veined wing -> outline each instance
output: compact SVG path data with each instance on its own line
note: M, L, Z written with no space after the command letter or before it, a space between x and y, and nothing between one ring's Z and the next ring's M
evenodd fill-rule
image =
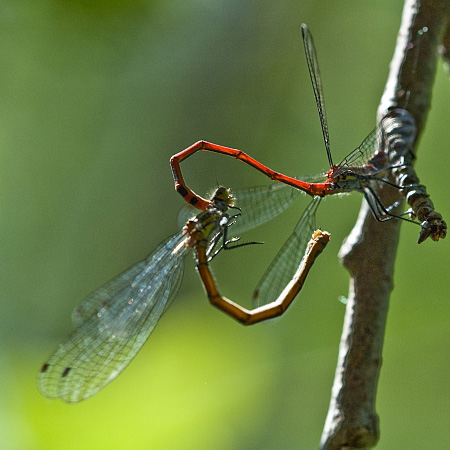
M315 97L321 125L325 145L330 168L333 164L330 148L330 144L327 120L324 99L321 78L319 67L317 54L312 36L306 24L302 24L301 26L304 46L307 63L311 81Z
M191 205L186 203L180 210L177 217L177 221L178 227L183 228L190 219L195 217L198 213L199 215L200 210L196 208Z
M269 185L245 188L230 191L235 199L235 206L242 209L241 214L231 228L233 236L237 236L269 221L284 211L295 201L302 191L282 183L274 183ZM189 219L197 214L198 210L189 205L187 205L180 210L178 218L179 225L183 226ZM239 211L231 209L228 214L232 215L234 210L237 214Z
M357 148L344 158L335 171L334 175L339 175L346 170L349 169L353 170L363 175L367 175L379 173L381 171L387 169L387 163L385 158L374 158L374 155L381 149L382 127L376 126Z
M38 376L38 386L43 395L52 398L59 398L68 403L78 402L93 395L118 376L133 358L145 342L178 290L182 279L185 256L190 249L183 244L186 238L180 233L166 240L145 260L141 261L112 280L86 298L80 306L74 311L73 318L77 328L59 347L44 365Z
M235 199L235 206L241 208L241 214L232 228L233 237L239 235L271 220L283 212L303 193L299 190L287 185L280 183L275 183L270 185L256 187L252 187L231 191ZM230 210L231 215L233 210Z
M321 200L321 197L315 197L311 202L301 217L293 232L278 253L261 279L257 286L253 295L253 308L258 307L269 303L277 299L280 294L291 279L299 266L305 252L308 243L315 228L315 213Z

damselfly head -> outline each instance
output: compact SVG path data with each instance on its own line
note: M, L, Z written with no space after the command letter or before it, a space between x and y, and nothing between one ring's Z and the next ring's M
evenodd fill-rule
M212 197L212 201L215 207L223 208L226 209L232 206L234 202L234 198L231 193L229 189L222 187L218 187L215 191Z

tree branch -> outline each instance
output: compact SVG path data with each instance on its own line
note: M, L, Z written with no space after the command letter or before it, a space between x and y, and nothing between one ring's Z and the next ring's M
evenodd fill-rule
M375 446L379 438L379 423L375 409L376 389L382 357L382 348L390 293L393 287L393 270L401 220L393 220L380 224L373 219L364 200L359 216L353 229L341 248L340 258L351 274L350 286L336 372L329 409L321 441L321 450L366 448ZM418 189L407 186L414 179L413 183L418 183L418 178L410 164L414 158L415 145L424 125L430 102L431 88L436 66L436 48L447 25L449 9L449 0L428 0L420 1L406 0L394 57L391 63L390 73L378 111L379 121L387 115L387 140L384 147L393 152L393 161L401 157L408 165L406 172L399 169L394 175L398 184L404 185L408 202L418 215L420 208L413 192L419 191L421 201L427 202L428 212L420 209L420 214L426 214L424 221L436 219L434 208L423 185ZM400 198L397 189L382 188L377 192L384 205L391 205ZM441 217L440 221L430 233L431 237L445 237L439 226L445 227ZM426 36L418 32L427 27ZM408 111L399 111L398 107Z

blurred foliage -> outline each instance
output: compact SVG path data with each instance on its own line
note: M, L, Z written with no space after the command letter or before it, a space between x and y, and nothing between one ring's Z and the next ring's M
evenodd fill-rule
M280 449L317 449L329 401L344 310L337 298L347 292L348 277L335 256L355 220L361 199L357 194L323 202L317 222L332 233L332 242L313 270L307 285L288 314L270 324L244 328L208 305L190 260L179 296L142 351L121 376L97 396L76 406L43 399L35 387L35 377L40 365L71 328L70 313L86 294L150 252L160 241L176 231L176 213L184 202L173 190L168 157L200 139L240 148L276 169L292 174L316 174L327 166L301 41L300 22L307 22L314 35L322 71L333 150L337 161L357 145L374 125L377 104L383 90L401 16L402 2L380 1L359 4L327 1L171 1L4 0L0 5L0 222L1 380L0 438L2 449ZM380 449L445 449L448 441L449 361L446 357L450 335L448 295L449 290L447 242L416 244L418 228L405 224L402 230L377 403L381 421ZM307 203L303 198L280 219L251 234L252 240L265 240L264 250L252 248L213 261L223 293L243 303ZM439 211L448 216L448 194L439 188L450 159L441 142L448 142L448 77L439 65L431 110L419 153L418 171ZM219 184L236 187L266 183L264 177L241 164L213 155L197 155L185 163L187 181L202 193Z

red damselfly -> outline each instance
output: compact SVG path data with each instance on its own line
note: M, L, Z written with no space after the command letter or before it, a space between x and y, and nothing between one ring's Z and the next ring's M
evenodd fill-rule
M187 202L202 210L208 207L210 203L190 189L185 182L181 171L180 164L183 160L198 151L206 151L219 153L236 158L253 167L271 179L288 185L298 189L314 197L320 197L357 191L362 192L376 220L381 222L392 219L400 219L420 225L420 223L404 216L413 213L394 214L393 209L398 206L398 202L386 207L376 193L376 187L381 184L390 186L399 190L415 186L401 186L392 182L387 178L391 170L402 166L401 162L390 161L387 152L381 149L384 131L383 120L363 141L358 147L342 160L341 164L335 164L331 155L329 135L320 73L317 55L312 36L307 26L303 24L301 28L307 62L320 120L330 170L314 181L306 181L285 175L273 170L242 151L218 145L205 141L200 141L171 157L171 165L176 189L184 198ZM437 240L441 237L445 237L445 233L439 232L430 233L428 229L426 234Z

